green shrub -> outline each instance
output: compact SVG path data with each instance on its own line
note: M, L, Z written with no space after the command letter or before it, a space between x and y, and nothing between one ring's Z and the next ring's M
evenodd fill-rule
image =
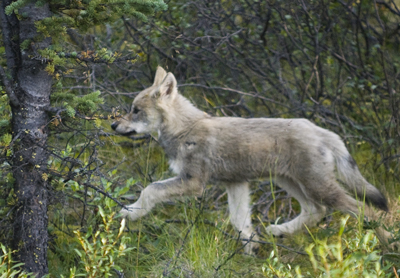
M99 213L102 219L103 223L99 225L98 230L94 233L91 225L85 235L83 236L79 230L74 231L81 245L81 249L74 249L80 259L80 268L73 267L70 271L70 278L77 277L86 277L90 278L103 277L108 277L112 276L112 271L117 271L122 272L122 270L119 266L115 264L116 259L123 256L133 248L127 248L126 243L128 241L128 237L122 235L125 225L125 218L121 221L118 233L116 234L111 227L114 221L115 211L107 215L99 205Z
M29 273L24 272L19 268L24 264L22 263L16 263L16 262L12 260L12 254L16 251L12 251L8 249L2 244L0 242L0 247L1 251L0 256L0 278L11 278L16 277L20 278L33 277L33 275Z
M341 227L335 242L329 244L326 239L321 240L317 239L305 249L312 265L313 274L309 271L302 273L300 266L293 266L282 262L275 256L273 250L262 269L263 273L265 277L271 277L274 275L278 277L329 277L333 278L344 277L368 277L372 278L379 277L392 277L392 272L388 271L394 266L389 262L382 262L381 250L377 249L378 241L371 230L362 235L358 230L355 236L344 238L343 235L349 215L342 219Z

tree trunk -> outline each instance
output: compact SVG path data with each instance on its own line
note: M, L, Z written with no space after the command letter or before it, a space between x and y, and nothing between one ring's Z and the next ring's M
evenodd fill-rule
M34 22L50 16L49 5L40 6L30 3L20 9L18 18L13 14L9 16L5 14L3 9L13 1L3 0L1 6L1 21L7 60L7 76L3 74L3 82L6 87L6 91L9 96L12 109L13 153L12 164L15 181L14 190L17 204L13 211L14 232L13 249L17 251L15 259L26 264L22 267L27 271L35 273L39 278L48 273L47 258L48 235L47 230L48 219L47 215L48 197L46 177L42 175L47 169L48 153L46 149L48 133L47 126L49 120L45 110L50 104L50 97L52 78L45 70L46 63L40 60L37 51L50 45L51 39L37 41L37 34ZM26 40L30 40L29 48L22 50L19 45Z

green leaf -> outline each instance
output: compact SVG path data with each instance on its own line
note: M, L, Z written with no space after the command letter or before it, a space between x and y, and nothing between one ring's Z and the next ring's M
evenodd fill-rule
M124 194L129 190L130 186L127 186L123 188L118 192L118 196L120 196Z
M119 232L118 234L118 238L123 232L126 224L126 220L124 217L121 221L120 226Z
M98 206L99 210L99 212L102 218L105 218L105 213L102 207L100 206Z
M74 250L78 255L81 259L82 258L82 254L79 250L75 248Z

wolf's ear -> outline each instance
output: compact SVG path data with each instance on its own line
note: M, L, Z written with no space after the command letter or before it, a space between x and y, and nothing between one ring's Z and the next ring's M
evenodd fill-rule
M159 93L158 93L160 97L167 96L171 96L177 93L177 82L174 75L171 72L167 74L167 75L161 84L159 88Z
M162 82L167 74L167 73L162 67L158 66L156 72L154 81L153 86L159 86Z

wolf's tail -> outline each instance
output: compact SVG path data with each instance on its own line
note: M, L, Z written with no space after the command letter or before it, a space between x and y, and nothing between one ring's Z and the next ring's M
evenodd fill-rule
M375 187L368 182L361 174L357 165L355 161L350 154L342 141L338 137L339 142L336 141L334 146L330 144L330 148L335 159L339 177L344 183L350 193L354 194L359 200L363 200L364 198L367 203L372 205L384 211L388 212L388 205L387 200L381 192Z

